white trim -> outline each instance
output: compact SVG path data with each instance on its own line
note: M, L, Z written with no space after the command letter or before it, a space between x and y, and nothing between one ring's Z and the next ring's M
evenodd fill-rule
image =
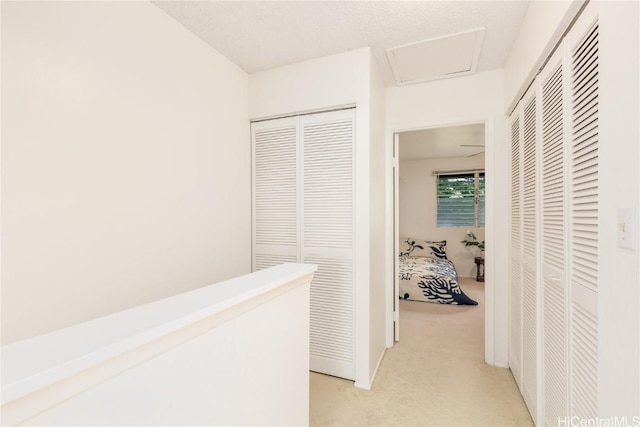
M368 382L363 383L356 380L354 383L354 387L359 389L366 390L371 390L371 388L373 381L369 380L366 381Z
M583 8L589 0L581 0L579 1L572 1L566 12L555 31L551 36L538 58L515 94L506 106L505 115L509 117L516 108L518 103L525 95L531 85L533 85L536 77L559 46L567 33L572 26L574 22L581 13Z
M399 277L399 265L397 257L400 251L399 246L399 184L399 134L394 132L393 139L393 225L393 253L392 257L394 269L393 270L393 300L394 342L400 341L400 316L399 293L399 282L396 277Z
M496 191L493 178L493 173L495 165L494 158L495 135L494 120L491 115L463 117L457 119L445 120L433 123L425 122L423 126L408 128L392 128L386 130L387 174L387 188L391 188L393 181L393 148L394 134L409 131L481 123L485 125L485 144L486 148L485 159L485 183L487 195L485 201L486 210L485 239L488 244L485 254L486 275L485 288L485 360L487 364L504 367L503 363L497 365L495 359L495 328L495 290L494 275L496 265L494 251L492 244L496 230L492 213L494 209ZM394 210L393 194L390 190L387 194L387 212L391 212L387 221L387 270L390 272L387 277L387 296L391 302L387 306L387 319L393 319L393 291L395 278L392 273L394 249L392 221ZM393 333L394 326L392 320L387 327L387 346L392 347L394 338Z
M321 113L325 113L344 110L351 109L356 109L356 103L351 103L349 104L345 104L322 108L318 108L299 111L280 114L268 116L253 118L250 119L250 123L256 123L264 121L294 117L317 114Z
M385 193L386 200L385 205L385 241L386 245L385 250L385 261L386 267L385 288L387 289L386 308L386 344L387 348L392 348L395 343L396 328L394 322L396 321L395 314L395 285L394 278L396 273L394 268L395 264L395 256L394 229L395 225L394 216L396 212L395 206L394 167L396 161L394 153L394 141L395 135L391 131L390 138L388 133L385 134Z
M358 388L366 390L371 390L371 388L374 382L384 357L386 353L386 347L381 353L377 363L374 371L369 380L368 384L364 384L360 382L356 381L354 384L355 387Z
M484 27L474 29L455 33L420 41L393 47L386 49L386 54L397 85L402 86L431 81L464 76L476 73L481 49L486 28ZM470 33L477 33L474 48L473 55L469 70L450 73L451 74L440 74L420 79L410 80L402 80L394 53L400 49L417 45L428 42L439 40Z
M480 168L482 169L466 169L460 170L438 171L432 171L432 175L437 176L455 175L462 174L470 174L481 173L485 172L485 168Z
M536 212L536 230L538 230L536 238L536 332L536 394L535 398L536 402L534 418L535 422L539 424L544 422L544 386L543 382L544 362L544 337L543 318L544 314L543 303L543 283L544 273L542 261L543 259L543 219L542 186L544 170L542 151L543 153L543 142L542 138L543 132L543 122L542 99L543 97L542 80L538 74L533 84L535 88L536 100L536 161L536 176L535 180L537 189L535 194Z
M43 389L124 354L152 343L162 346L162 340L180 331L184 340L185 333L206 323L208 328L221 324L303 283L308 283L317 269L315 265L290 263L248 274L108 315L11 344L2 347L3 363L13 368L3 371L1 401L3 405ZM54 347L60 351L48 351Z
M495 286L496 256L494 255L495 247L493 243L498 240L495 238L496 228L494 218L496 187L494 177L494 158L495 140L494 123L493 118L490 116L484 120L485 128L485 243L485 286L485 362L490 365L496 365L495 354L495 306Z

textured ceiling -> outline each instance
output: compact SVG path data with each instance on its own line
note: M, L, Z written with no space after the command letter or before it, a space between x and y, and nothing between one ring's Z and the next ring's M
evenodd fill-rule
M270 1L188 1L154 1L155 4L247 72L251 73L314 58L370 46L388 85L395 84L386 55L386 49L393 47L482 27L486 29L477 71L486 71L502 67L528 6L529 1Z

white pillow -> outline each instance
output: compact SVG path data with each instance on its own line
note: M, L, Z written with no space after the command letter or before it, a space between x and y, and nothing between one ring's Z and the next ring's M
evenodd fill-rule
M446 240L440 241L433 241L411 238L401 239L400 248L400 256L411 257L425 257L434 258L432 257L447 259L446 250Z

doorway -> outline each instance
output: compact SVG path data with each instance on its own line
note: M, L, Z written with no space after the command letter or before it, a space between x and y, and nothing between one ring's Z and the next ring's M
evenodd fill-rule
M438 218L438 176L442 182L447 174L467 175L464 179L472 181L484 180L485 158L485 143L493 137L491 124L486 121L467 122L393 132L392 194L393 198L393 271L394 336L396 341L400 339L400 314L399 264L396 255L400 253L401 238L413 237L431 241L447 241L447 257L452 260L459 275L475 282L477 270L476 258L484 258L484 253L474 246L466 247L461 241L465 239L467 231L472 231L480 243L485 239L484 185L480 206L472 204L481 194L471 194L472 208L471 222L447 224L446 218ZM492 301L488 300L481 309L487 330L493 330ZM492 365L492 334L485 334L485 360ZM492 283L485 283L486 288L491 288ZM441 216L446 212L441 208ZM487 297L491 297L491 292L487 292ZM462 197L458 194L452 197Z

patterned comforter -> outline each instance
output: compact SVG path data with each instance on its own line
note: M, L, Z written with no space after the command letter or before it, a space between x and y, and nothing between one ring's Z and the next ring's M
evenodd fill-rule
M452 262L448 259L419 257L409 257L399 256L400 293L399 298L403 299L444 304L465 305L477 305L478 303L467 296L462 290L458 282L458 275Z

